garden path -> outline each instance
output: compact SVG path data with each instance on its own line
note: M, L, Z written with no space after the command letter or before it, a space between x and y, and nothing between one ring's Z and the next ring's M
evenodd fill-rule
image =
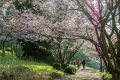
M97 71L91 68L88 68L88 66L85 70L81 69L77 70L76 74L74 75L68 75L69 80L102 80L101 77L100 73L99 72L95 72Z

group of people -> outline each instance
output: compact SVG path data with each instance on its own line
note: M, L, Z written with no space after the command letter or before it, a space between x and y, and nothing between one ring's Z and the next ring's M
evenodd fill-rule
M78 59L74 61L74 66L78 65L77 66L79 70L80 67L82 63L83 69L85 69L86 61L84 59L82 62Z

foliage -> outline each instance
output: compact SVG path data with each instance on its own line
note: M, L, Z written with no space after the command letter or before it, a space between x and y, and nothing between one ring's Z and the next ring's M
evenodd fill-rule
M33 6L32 3L34 1L30 0L21 1L17 0L14 0L14 4L16 9L20 11L20 12L26 9L32 9Z
M0 20L0 24L1 28L0 26L1 31L0 34L1 34L0 38L0 42L1 46L0 45L2 52L3 57L5 54L5 52L6 44L13 43L14 45L15 38L12 36L15 36L14 33L15 32L12 25L10 24L9 23L9 19L10 21L12 17L14 12L15 12L15 10L13 6L8 4L4 5L3 3L3 7L2 5L0 9L1 12L0 17L1 15ZM9 47L13 47L11 44Z
M70 74L75 74L76 72L76 68L74 66L68 65L70 66L66 67L64 72Z
M13 46L12 49L14 52L14 56L15 54L18 58L22 56L23 54L22 46L18 43L16 44L13 45L12 43Z
M100 72L100 73L102 76L103 80L110 80L112 77L112 75L108 73L104 72Z
M82 46L83 43L82 43L79 45L73 45L78 42L77 41L70 39L61 39L59 36L58 38L54 40L53 45L54 45L52 51L52 53L55 58L56 62L60 63L61 65L64 64L68 64L72 58L76 53L78 49Z
M79 36L86 40L90 41L94 46L99 55L99 57L103 59L105 65L109 73L112 74L112 79L115 80L120 79L120 64L120 55L119 57L120 51L120 40L119 36L120 32L119 23L120 14L119 7L120 9L119 3L120 5L120 0L96 0L92 2L90 1L84 0L86 1L78 0L74 0L78 7L80 11L82 11L87 18L91 25L91 27L86 31L87 35L83 35ZM91 36L92 33L94 37ZM91 33L88 32L91 31Z
M60 66L64 69L68 67L70 65L68 64L63 64Z
M15 55L13 56L17 55L15 56L21 56L23 53L21 45L15 40L11 38L8 38L8 41L7 39L4 45L5 54L3 55ZM2 38L0 41L1 46L0 44L0 53L2 53L2 40L1 42Z
M50 50L49 52L50 46L50 41L37 41L31 42L33 41L28 41L20 40L19 38L19 41L22 47L24 53L23 54L21 57L28 58L33 58L35 60L40 61L41 60L50 64L54 63L54 58L52 56Z
M45 49L41 49L39 52L39 50L34 50L37 48L33 48L33 45L37 47L36 45L36 41L39 41L43 39L49 39L49 37L56 39L57 43L57 45L55 41L55 47L52 49L56 49L52 51L54 58L56 58L56 62L63 63L69 63L70 60L75 53L76 53L77 49L81 47L81 45L73 45L71 39L70 41L65 39L61 42L57 39L65 37L67 33L72 33L69 31L73 30L66 27L65 29L65 26L70 26L66 23L69 22L69 21L67 18L67 6L63 6L66 4L61 4L61 1L50 1L50 2L46 0L47 1L40 1L40 2L36 0L22 0L24 1L17 0L13 0L13 3L12 1L8 1L8 3L4 3L4 5L8 5L6 7L7 10L12 4L16 11L15 11L14 15L12 15L11 19L7 21L8 23L6 24L12 25L12 26L15 31L15 38L18 39L20 38L25 40L26 42L28 39L32 41L31 42L33 41L33 44L28 45L29 43L29 40L26 46L24 44L23 51L24 51L23 56L35 57L40 58L45 58L42 56L47 56L49 55L45 55L51 53L49 52L45 54L45 53ZM45 15L39 15L41 9L44 14ZM31 46L31 49L28 49L29 53L28 55L27 50L28 46ZM39 11L35 13L37 14L32 13L36 10L38 10ZM65 17L67 22L64 23L64 19ZM70 50L67 48L72 47L71 49ZM42 55L39 55L40 51L41 53ZM52 3L54 3L55 5L52 4L52 7L51 4ZM6 20L3 21L6 22ZM30 50L34 49L33 50L33 51ZM62 45L65 44L67 45ZM42 52L44 53L43 55ZM3 5L2 7L4 7ZM50 7L48 7L49 5ZM70 42L70 46L69 44ZM27 56L26 54L27 52ZM33 54L34 52L34 56ZM72 46L71 45L72 43ZM62 47L59 47L60 46ZM37 53L39 54L36 54ZM41 56L43 57L40 57ZM63 58L60 58L61 57Z
M0 77L4 71L5 72L7 76L13 75L17 80L22 80L31 79L35 78L35 80L40 80L42 76L46 76L47 77L48 75L49 79L52 72L56 72L60 74L60 75L64 75L64 73L53 68L51 68L53 67L49 65L42 62L38 62L40 63L34 61L26 60L20 60L12 56L8 56L2 57L0 55ZM46 79L45 77L44 79Z
M53 65L53 69L54 67L55 69L63 71L68 74L75 74L77 70L76 71L76 67L73 66L68 64L62 64L62 65L58 63L54 63Z
M53 66L53 68L60 70L61 68L61 64L57 63L54 63Z
M98 55L104 62L108 71L112 74L113 79L116 80L116 77L119 77L120 70L120 55L119 57L120 49L120 37L119 39L120 33L119 23L120 19L120 8L119 3L120 5L120 0L44 0L46 1L42 0L41 1L37 0L23 0L23 3L19 0L15 0L14 5L14 7L19 11L17 11L12 15L11 19L7 20L4 16L5 15L0 15L0 24L4 29L5 30L1 30L1 35L6 35L5 37L9 34L14 35L16 39L21 38L25 40L27 39L31 39L31 41L38 41L43 39L47 39L51 37L57 40L57 45L55 41L55 47L53 51L52 52L56 58L56 62L58 62L62 64L67 63L69 63L70 59L74 56L74 53L80 48L79 44L78 47L75 47L69 50L67 49L66 45L63 46L62 42L64 42L63 39L73 39L78 40L79 37L79 39L83 39L92 43L93 45L91 46L94 50L98 52ZM6 10L13 4L11 0L9 1L5 0L5 2L3 2L1 7L4 8L4 13L6 13ZM35 14L34 15L32 9L38 10L42 10L43 15L39 15L39 11ZM2 49L4 55L5 50L4 49L5 39L2 44ZM42 49L41 52L44 52L44 49ZM32 49L37 49L35 48L34 48L32 45ZM38 55L34 57L38 57L40 55L34 54ZM25 46L24 48L26 50L27 50ZM77 46L76 43L74 46ZM36 53L39 52L38 50Z

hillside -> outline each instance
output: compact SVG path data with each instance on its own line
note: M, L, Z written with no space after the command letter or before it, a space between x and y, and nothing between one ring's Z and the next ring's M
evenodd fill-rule
M20 60L12 56L8 56L2 57L0 55L0 78L5 78L5 80L13 80L13 78L16 80L42 80L40 79L44 80L43 79L47 80L51 77L53 73L57 73L60 77L61 76L65 74L61 71L59 71L55 69L53 69L53 67L49 65L42 62L39 63L34 61L26 60ZM9 78L9 79L6 78L10 77Z

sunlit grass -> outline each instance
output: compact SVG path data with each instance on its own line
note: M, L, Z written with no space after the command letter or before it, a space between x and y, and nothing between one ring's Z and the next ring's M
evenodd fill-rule
M23 70L25 66L26 70L28 68L29 69L28 72L23 72L22 75L23 73L22 77L23 76L27 75L27 78L29 74L29 77L33 77L33 76L38 78L39 77L42 75L47 76L51 74L52 72L56 72L62 74L60 75L64 75L65 74L61 71L59 71L55 69L51 66L45 63L41 62L38 62L40 63L30 60L25 60L19 59L14 56L3 56L5 57L0 56L0 74L1 76L3 71L4 71L8 73L9 74L13 73L17 75L18 75L19 72L16 72L15 69L18 68L19 70L19 67L23 67ZM20 72L20 74L19 77L21 74Z
M112 75L108 73L104 72L100 72L101 76L102 74L103 79L108 79L108 80L112 78Z

